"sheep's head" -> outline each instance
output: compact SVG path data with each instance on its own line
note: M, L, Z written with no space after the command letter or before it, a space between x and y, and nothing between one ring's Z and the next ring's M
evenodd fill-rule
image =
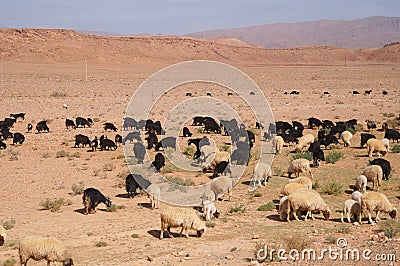
M214 214L213 214L216 219L217 217L217 220L220 216L220 211L219 213L217 209Z
M393 209L390 213L389 211L389 216L393 219L395 219L397 215L397 210L398 209L394 208Z
M64 261L63 262L63 266L73 266L73 264L74 266L73 261L71 257L70 259L68 259Z
M1 235L0 236L0 246L4 246L3 245L5 241L5 236Z
M205 228L204 228L200 230L197 230L197 236L198 238L202 236L205 232Z
M331 212L329 208L325 211L323 211L323 213L325 220L329 220L329 219Z

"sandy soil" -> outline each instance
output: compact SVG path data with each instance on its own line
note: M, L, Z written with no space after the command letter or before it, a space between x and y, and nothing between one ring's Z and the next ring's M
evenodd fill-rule
M18 259L17 244L20 239L28 235L54 236L62 240L73 252L75 265L248 265L253 258L257 243L286 248L287 242L286 237L296 236L300 239L309 239L308 247L320 250L336 244L329 244L328 236L347 238L350 248L370 249L377 253L397 253L397 264L400 257L398 238L384 241L372 240L380 231L379 225L342 225L339 220L343 201L348 198L355 178L367 164L366 149L359 148L360 131L356 132L351 147L340 149L346 157L335 164L326 164L312 170L320 186L335 180L343 184L343 192L336 196L322 194L333 212L330 222L321 220L289 223L280 221L275 210L266 212L257 211L258 207L268 202L279 200L280 191L288 178L274 175L266 187L259 188L260 198L248 192L248 184L256 161L252 160L241 181L234 189L233 201L220 201L216 203L222 214L200 239L193 237L158 240L160 226L159 211L149 209L148 198L143 195L129 200L122 186L127 171L121 146L116 151L88 152L86 148L73 148L75 135L79 133L87 135L91 138L104 134L102 124L107 121L120 125L129 100L140 83L167 64L140 64L108 66L96 65L90 67L87 82L81 65L9 63L0 82L1 104L0 118L7 117L9 113L26 112L25 121L16 123L12 132L22 132L26 137L25 144L15 147L7 139L7 149L0 151L0 199L1 205L0 220L4 222L14 219L16 224L8 232L8 238L4 246L0 248L0 262L13 258ZM365 127L365 119L376 119L379 128L390 112L396 115L400 114L400 86L399 65L356 65L347 67L333 66L276 66L235 64L256 81L268 99L276 120L290 121L299 120L305 124L307 118L312 116L336 121L355 118ZM99 206L99 211L94 215L84 216L81 195L73 196L71 186L84 181L85 187L97 187L116 204L126 207L115 212L106 212L104 204ZM399 153L390 153L384 158L391 162L394 173L389 181L384 181L381 191L386 194L391 202L399 208L400 183L399 170ZM91 117L96 121L91 129L65 130L65 118L74 118L78 116ZM42 209L40 203L47 198L66 198L73 204L64 206L57 213ZM275 157L273 167L275 174L279 169L285 170L290 160L292 147L285 147L283 153ZM25 133L28 122L34 124L43 119L49 120L50 134ZM209 87L212 95L237 107L241 104L237 95L230 98L218 88ZM243 107L239 113L247 118L245 122L247 126L254 127L250 112ZM183 88L172 97L178 102L186 98ZM352 90L363 91L373 89L372 95L351 95ZM230 213L230 208L243 205L246 209L243 213ZM284 95L285 91L295 90L301 91L299 96ZM67 151L71 156L56 158L60 151ZM163 110L173 105L173 101L161 104ZM100 241L108 243L104 248L95 246ZM44 265L44 261L28 263L30 265ZM106 132L108 138L113 138L116 133ZM379 138L383 136L383 132L373 131ZM344 265L355 265L351 262L340 261ZM200 182L208 180L203 176L199 176ZM200 87L194 94L204 93ZM387 96L382 95L383 90L390 92ZM316 135L317 130L305 130ZM329 91L330 95L323 95L322 91ZM358 265L368 265L364 260ZM63 108L64 103L68 104L68 109ZM165 208L167 204L161 204L161 209ZM258 142L260 137L256 130Z

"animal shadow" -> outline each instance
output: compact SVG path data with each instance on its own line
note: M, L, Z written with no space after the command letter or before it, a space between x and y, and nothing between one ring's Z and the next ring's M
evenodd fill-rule
M124 194L119 193L121 194L118 194L114 197L123 198L130 198L127 193L122 193Z
M85 215L85 208L82 208L74 210L74 212L81 213L79 214Z
M150 209L152 209L151 203L145 202L141 202L137 204L138 206Z
M280 222L282 221L279 216L278 214L270 214L272 215L267 215L266 218L273 221L280 221Z

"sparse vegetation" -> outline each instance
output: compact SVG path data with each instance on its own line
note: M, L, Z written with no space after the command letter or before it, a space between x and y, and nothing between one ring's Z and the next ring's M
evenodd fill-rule
M331 235L329 237L328 235L325 239L328 243L329 244L336 244L337 240L337 238Z
M344 154L341 152L335 151L331 151L331 153L330 151L326 157L326 161L327 163L331 163L333 164L340 160L342 158L344 158Z
M389 113L384 112L383 115L383 116L387 118L391 118L397 116L395 114L391 112Z
M339 183L335 181L334 181L327 183L322 186L322 193L330 195L334 195L336 196L341 193L343 192L343 184Z
M346 225L342 225L338 227L337 232L338 233L346 234L350 233L350 227Z
M113 171L116 167L113 163L109 162L108 162L104 164L103 165L103 171Z
M276 167L272 170L274 171L274 175L277 176L282 176L284 174L284 170L280 168Z
M105 209L107 210L105 211L110 212L115 212L120 209L124 209L126 207L123 205L117 205L113 204Z
M59 150L61 151L57 151L56 154L56 158L59 158L68 157L69 153L68 152L64 150Z
M274 203L273 202L269 202L265 204L260 206L257 210L260 211L271 211L275 209L276 209L276 207Z
M133 238L139 238L139 235L135 233L130 236Z
M214 228L215 226L215 222L209 221L206 222L206 227Z
M316 180L312 186L312 189L316 190L320 188L322 186L320 185L318 180Z
M43 153L41 157L44 158L50 158L51 157L51 153L47 152Z
M105 247L109 244L105 243L107 242L101 241L96 243L96 247Z
M83 181L81 181L77 184L73 184L72 187L72 194L73 196L78 195L84 194L83 193L85 189L85 185Z
M400 223L392 219L388 219L380 223L380 228L384 233L386 237L391 238L396 237L394 236L400 235Z
M222 151L229 152L230 150L230 146L228 145L223 145L219 147L219 150Z
M3 266L13 266L17 264L17 261L13 258L9 259L7 259L7 260L3 262Z
M394 144L396 145L393 145L391 150L392 150L393 153L400 153L400 145Z
M195 152L195 147L193 146L188 146L184 148L183 154L184 154L190 157L194 157L193 156Z
M297 234L292 236L284 238L284 240L286 244L287 250L295 249L299 251L301 251L306 248L310 245L310 240L302 234Z
M195 184L195 182L190 178L183 179L180 177L166 177L166 179L172 183L183 186L194 186Z
M5 221L1 223L3 227L5 230L9 230L13 228L16 222L16 220L14 219L10 219L12 220Z
M239 212L244 213L246 208L244 207L242 206L244 205L239 205L241 206L232 207L230 208L229 213L235 213Z
M50 212L55 212L59 211L62 206L67 206L72 204L72 202L70 200L62 198L54 199L47 198L46 200L42 201L40 205L46 209L52 211Z
M303 158L308 160L311 161L313 160L312 153L308 152L301 152L303 153L298 153L292 156L292 160Z
M354 135L356 133L356 129L351 127L349 127L345 129L350 132L350 133Z

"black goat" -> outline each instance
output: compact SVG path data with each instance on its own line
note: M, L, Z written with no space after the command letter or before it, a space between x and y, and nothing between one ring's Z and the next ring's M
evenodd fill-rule
M115 143L117 144L118 143L122 144L122 136L120 134L116 134L115 139Z
M66 124L66 129L69 129L71 127L74 129L76 129L76 126L73 120L67 119L66 118L65 126Z
M11 117L17 120L18 118L22 118L23 121L25 117L25 113L17 113L15 114L10 114L10 118Z
M82 117L77 117L76 120L76 127L83 127L85 128L86 126L91 127L91 126L93 123L93 122L90 118L86 119Z
M384 159L380 158L377 158L371 161L371 160L368 162L372 165L377 165L381 166L383 173L383 179L389 180L389 178L391 171L391 167L390 162Z
M95 136L95 138L90 142L90 146L92 149L92 151L96 151L99 144L97 136Z
M192 134L188 128L186 127L184 127L183 130L183 137L191 137L192 135Z
M325 161L324 151L323 153L322 149L318 148L314 148L312 152L313 158L313 163L314 167L318 167L319 166L321 161Z
M114 124L107 122L102 125L104 125L104 129L105 131L110 130L116 132L117 132L118 129L116 128Z
M4 144L4 142L0 140L0 149L6 149L7 146L5 142Z
M34 126L30 123L28 123L27 128L27 132L28 132L32 131L33 127Z
M146 152L146 149L144 145L140 143L134 143L134 147L133 148L134 154L137 159L137 163L139 164L143 164L144 157Z
M139 129L139 123L133 118L129 117L125 117L124 120L123 125L123 129L126 130L133 129L137 129L135 130Z
M110 207L112 203L112 201L110 198L106 197L98 190L94 188L88 188L84 190L84 191L82 199L83 200L83 204L85 208L85 215L88 215L89 213L93 214L97 212L95 210L98 205L98 204L103 203L108 207Z
M75 143L74 147L75 147L79 148L82 144L82 147L85 147L86 145L90 146L91 142L89 138L87 136L80 134L79 134L75 136Z
M142 188L136 180L135 177L141 177L140 175L134 174L129 174L126 178L126 183L125 181L126 189L127 194L128 192L128 197L132 198L136 195L136 191L139 187L140 191Z
M157 153L155 157L155 159L152 163L155 168L157 172L160 172L160 169L165 166L165 158L162 153Z
M213 173L212 178L214 178L218 176L220 174L226 175L226 173L230 173L231 175L231 171L229 167L229 162L223 161L219 163L215 166Z
M100 149L103 150L112 150L110 149L116 150L117 148L117 146L114 141L111 140L106 138L103 134L100 138Z
M400 132L396 130L392 129L387 129L385 133L384 138L386 138L390 140L394 143L395 139L396 140L398 144L400 137Z
M125 145L126 141L130 140L130 143L133 143L133 140L137 140L138 142L142 142L140 135L140 133L138 132L129 132L128 135L125 136L122 141L122 144Z
M157 145L158 141L158 139L157 135L153 132L152 133L151 131L147 133L148 135L149 136L144 139L147 141L147 149L152 149L153 147L153 146Z
M25 139L24 135L18 132L17 132L13 134L13 145L20 144L24 144L22 143L26 140Z
M364 146L367 142L368 140L374 138L374 139L377 138L373 135L368 133L361 133L361 138L360 147L364 147Z
M200 153L200 148L205 145L210 145L210 142L208 138L204 137L203 138L189 139L188 142L188 146L191 146L189 145L194 144L196 147L196 152L194 154L193 159L195 159L199 158L201 154Z
M36 126L36 129L38 133L41 132L49 132L49 126L48 128L47 123L44 119L43 121L38 122Z
M155 151L159 151L161 147L162 147L164 151L167 148L174 148L172 149L176 150L176 138L174 137L167 137L160 140L155 146Z

